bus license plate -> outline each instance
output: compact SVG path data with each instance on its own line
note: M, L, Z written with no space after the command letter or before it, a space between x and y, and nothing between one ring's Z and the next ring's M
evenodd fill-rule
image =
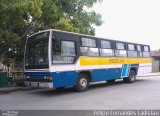
M37 87L37 85L38 87L37 82L31 82L31 86L33 87Z

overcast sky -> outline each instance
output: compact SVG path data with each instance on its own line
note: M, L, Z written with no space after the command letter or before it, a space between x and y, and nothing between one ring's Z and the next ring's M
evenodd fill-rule
M112 39L138 43L150 45L152 50L156 50L160 49L160 0L103 0L103 2L94 6L94 9L102 15L103 25L99 27L96 27L96 36L101 37Z

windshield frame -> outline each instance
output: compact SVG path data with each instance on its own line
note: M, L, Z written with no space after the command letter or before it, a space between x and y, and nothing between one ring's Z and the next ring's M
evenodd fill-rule
M36 33L32 35L27 38L25 47L24 60L24 69L48 69L49 68L49 58L50 60L49 55L49 46L50 34L50 30L47 30L43 31ZM27 59L27 55L28 49L29 51L28 46L29 48L28 44L35 41L45 41L45 40L40 40L43 38L38 38L38 36L36 39L38 40L34 40L30 41L30 39L35 37L39 35L40 35L40 37L41 37L41 33L42 34L46 34L45 33L47 34L46 38L46 44L45 42L43 45L47 44L47 51L46 52L47 54L45 58L47 58L48 60L46 64L35 64L35 62L34 60L34 64L30 64L31 63L30 59L31 60L30 58L28 58ZM27 66L26 67L27 62L28 61L26 60L29 59L29 65Z

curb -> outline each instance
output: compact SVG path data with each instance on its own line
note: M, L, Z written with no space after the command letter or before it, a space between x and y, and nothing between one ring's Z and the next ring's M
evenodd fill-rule
M160 76L160 73L150 73L152 74L148 74L140 77L145 77L148 76L146 77L151 76Z
M0 88L0 94L3 93L8 93L20 90L24 87L3 87L5 88Z

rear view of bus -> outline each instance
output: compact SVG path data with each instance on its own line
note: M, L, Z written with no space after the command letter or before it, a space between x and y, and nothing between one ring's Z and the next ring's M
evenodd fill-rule
M42 31L32 35L27 39L25 53L25 74L27 78L25 84L29 86L36 87L59 88L63 88L71 86L76 88L77 91L86 91L89 87L89 83L91 82L106 81L110 83L114 83L116 79L122 79L128 83L133 83L138 76L143 76L146 74L151 72L152 62L150 53L150 49L149 45L140 44L128 42L113 40L74 33L55 30L50 30Z

